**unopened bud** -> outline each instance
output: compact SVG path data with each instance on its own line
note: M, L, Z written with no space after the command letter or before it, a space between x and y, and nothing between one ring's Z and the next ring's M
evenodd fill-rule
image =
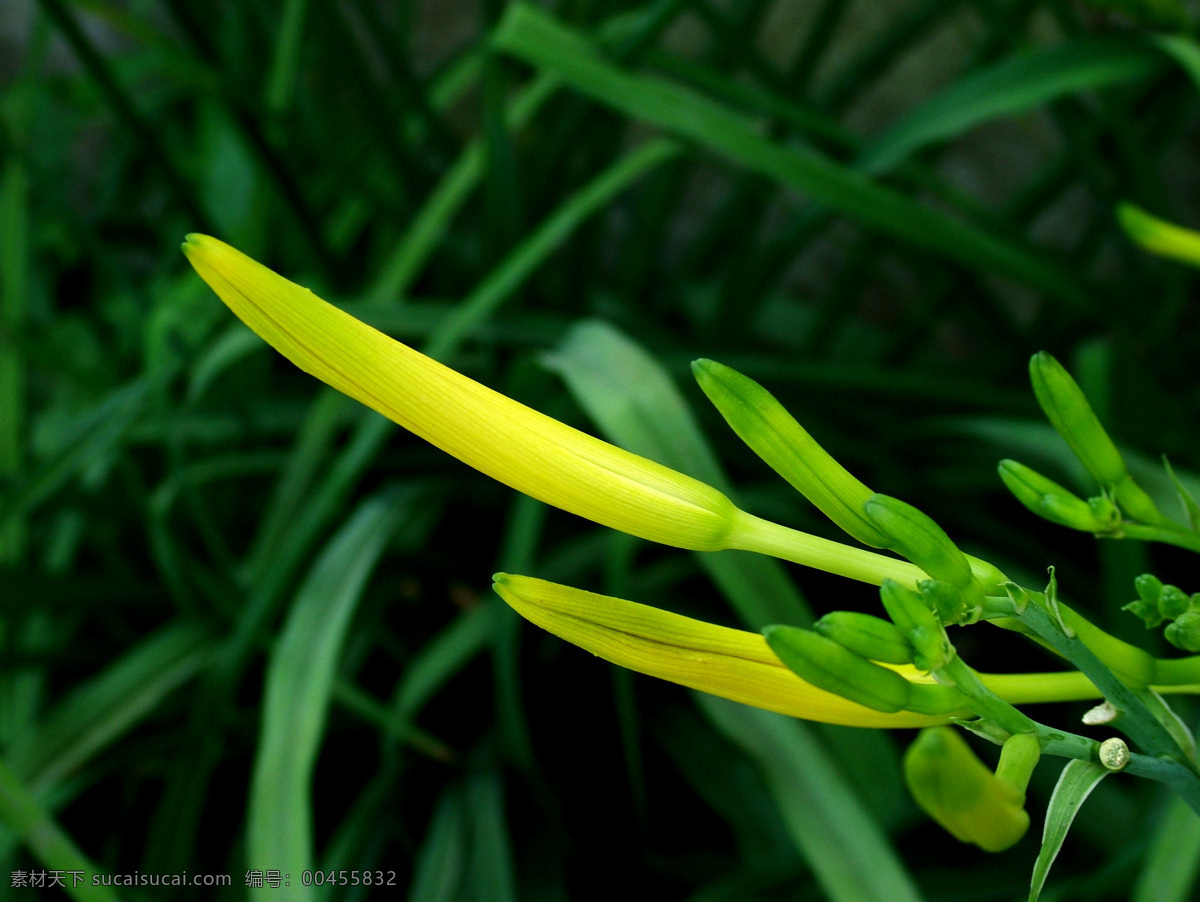
M895 671L871 662L834 641L814 632L796 626L767 626L763 631L768 644L786 667L813 685L877 711L892 713L904 710L910 699L910 683Z
M896 625L881 618L859 612L835 611L825 615L813 624L813 630L869 660L894 664L911 663L914 648L906 637Z
M904 770L907 784L917 804L927 813L960 841L973 843L990 852L1003 851L1018 842L1028 829L1029 818L1023 807L1024 792L996 776L979 760L959 733L949 726L923 729L904 755Z
M1168 642L1177 648L1192 653L1200 652L1200 613L1188 611L1180 616L1164 630L1164 635Z

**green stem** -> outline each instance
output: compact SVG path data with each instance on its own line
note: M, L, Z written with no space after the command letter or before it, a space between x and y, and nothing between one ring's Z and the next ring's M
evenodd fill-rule
M728 547L757 552L878 586L888 577L911 589L928 575L911 563L802 532L738 511L727 539Z
M1140 524L1126 523L1121 526L1122 537L1150 541L1155 541L1173 545L1193 551L1200 552L1200 535L1190 530L1171 524L1156 526Z
M1131 689L1119 680L1091 649L1077 638L1070 638L1063 631L1060 621L1036 603L1031 603L1018 615L1021 622L1028 626L1057 652L1069 660L1100 689L1104 696L1123 716L1123 728L1133 740L1139 744L1147 754L1177 759L1182 752L1169 733L1146 708Z
M1160 691L1177 692L1200 691L1200 655L1175 659L1156 659L1155 682Z
M955 654L940 670L962 693L970 699L970 707L975 714L993 722L1010 734L1035 732L1038 724L988 688L981 680L978 674L963 661L959 655Z

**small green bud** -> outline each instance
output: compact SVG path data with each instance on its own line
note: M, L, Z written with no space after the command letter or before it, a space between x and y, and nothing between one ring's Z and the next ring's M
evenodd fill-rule
M1177 648L1190 653L1200 652L1200 613L1190 611L1183 614L1176 620L1165 628L1164 635L1168 642Z
M1121 515L1119 508L1106 494L1087 499L1087 503L1096 521L1102 525L1096 532L1101 533L1116 531L1120 527Z
M951 584L938 580L924 580L918 583L918 590L928 606L934 610L943 624L956 624L962 622L965 611L961 592Z
M1189 596L1177 587L1172 585L1164 585L1158 599L1157 606L1159 612L1164 619L1174 619L1187 612L1190 608L1191 600Z
M915 650L913 661L914 666L921 671L928 672L940 669L953 658L955 651L949 640L943 627L939 624L935 627L919 626L909 634Z
M1159 596L1163 588L1163 583L1153 574L1146 573L1139 576L1134 580L1135 589L1140 600L1150 605L1157 606Z
M763 632L768 644L786 667L814 686L875 710L887 713L895 713L905 709L911 697L910 683L898 673L867 660L834 641L814 632L797 627L776 625L764 628Z
M1103 532L1111 528L1109 519L1097 515L1090 502L1076 496L1067 489L1028 467L1014 460L1002 460L999 466L999 475L1010 492L1028 509L1039 516L1063 526L1092 533ZM1119 515L1109 501L1112 511L1110 515Z
M930 606L920 593L904 586L895 580L885 579L880 587L880 596L882 604L893 622L904 634L908 634L917 627L939 628L940 624Z
M1055 429L1062 436L1078 459L1101 486L1113 486L1125 479L1127 472L1121 455L1096 416L1080 387L1056 359L1046 352L1039 352L1030 359L1030 373L1034 391L1040 406Z
M813 624L813 629L821 635L870 660L894 664L911 663L914 648L898 627L889 621L862 612L835 611L825 615Z
M863 515L863 505L873 493L827 453L765 388L733 369L711 360L701 359L693 362L692 369L698 384L737 435L766 463L842 529L863 543L875 547L884 547L888 539Z
M1023 809L1024 792L996 776L981 762L956 730L948 726L923 729L904 755L904 771L907 784L914 799L923 810L960 841L973 843L990 852L1003 851L1018 842L1029 828L1029 816Z
M969 561L937 523L918 509L898 499L876 493L864 505L865 515L889 538L886 547L899 553L926 572L931 578L944 581L963 590L974 584L982 598L982 591L974 577ZM970 604L979 603L974 599L970 599Z
M948 715L965 716L969 709L969 700L957 687L943 684L918 682L910 682L911 694L907 710L915 713L939 716Z

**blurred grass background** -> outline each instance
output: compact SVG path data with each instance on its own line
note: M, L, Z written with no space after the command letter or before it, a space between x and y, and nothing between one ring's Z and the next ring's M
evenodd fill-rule
M76 890L78 899L372 898L377 888L299 886L303 868L394 872L393 896L431 900L975 900L1023 898L1056 768L1044 762L1030 792L1031 836L999 857L962 846L919 815L898 779L904 736L799 724L633 677L524 625L490 593L494 570L528 573L738 626L877 605L872 589L734 554L701 557L648 546L514 496L291 368L237 322L186 265L177 245L187 231L211 232L383 329L529 405L736 491L749 510L822 535L838 536L734 439L691 382L687 362L704 355L736 367L769 387L831 452L873 487L921 505L963 544L1033 586L1053 562L1065 594L1114 632L1145 641L1121 606L1144 569L1196 591L1183 555L1072 535L1034 520L1002 492L994 464L1009 455L1088 489L1036 411L1025 373L1029 354L1045 348L1071 366L1114 434L1130 451L1195 469L1197 321L1192 273L1137 251L1115 225L1120 200L1193 227L1199 224L1197 58L1183 10L1168 0L1095 4L1047 0L788 0L508 3L355 0L2 0L0 21L0 872L83 865L115 873L230 873L232 888ZM1189 899L1200 834L1155 786L1109 779L1092 796L1050 880L1058 899ZM1054 666L1001 633L973 630L959 647L983 669ZM245 890L253 869L291 874L288 890ZM1082 705L1034 714L1076 724Z

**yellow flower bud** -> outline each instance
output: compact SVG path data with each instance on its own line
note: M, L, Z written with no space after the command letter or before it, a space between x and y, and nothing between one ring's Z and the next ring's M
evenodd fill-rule
M483 473L523 493L596 522L659 543L695 550L722 550L736 507L721 492L699 481L562 424L472 380L364 324L215 238L194 234L188 236L182 248L197 272L245 323L298 367L368 406Z
M1029 826L1029 815L1023 810L1024 792L1006 780L999 779L978 759L957 730L949 727L923 729L904 755L904 772L909 788L919 806L960 841L974 843L986 851L997 852L1009 848L1022 838Z
M902 712L891 714L874 710L813 686L783 665L762 635L706 623L659 609L523 576L496 574L494 588L505 601L526 619L567 641L623 667L746 704L813 721L876 728L906 727L945 723L963 710L930 715ZM893 668L893 674L920 681L912 666Z

